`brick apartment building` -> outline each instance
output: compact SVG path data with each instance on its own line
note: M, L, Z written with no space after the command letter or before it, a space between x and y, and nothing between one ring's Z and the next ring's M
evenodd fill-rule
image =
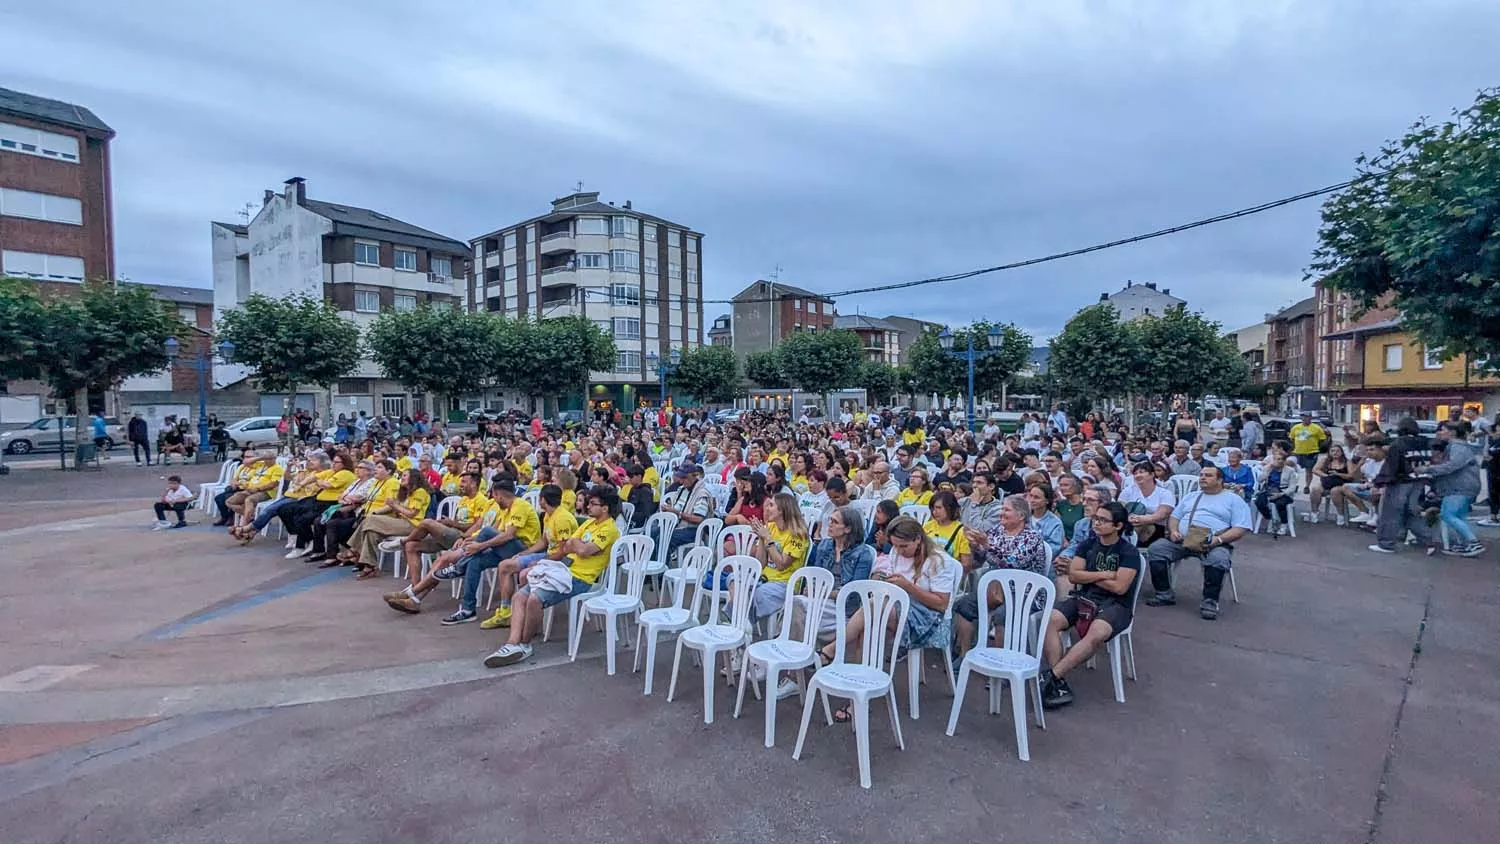
M734 296L732 321L734 350L739 356L768 350L781 340L798 331L823 331L833 328L836 312L833 299L801 288L775 281L757 280Z

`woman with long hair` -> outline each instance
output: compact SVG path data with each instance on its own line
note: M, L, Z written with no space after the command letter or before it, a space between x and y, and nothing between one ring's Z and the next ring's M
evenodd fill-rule
M312 552L307 558L306 562L322 562L334 556L343 549L356 527L364 504L382 480L375 477L375 463L362 461L355 466L356 480L345 488L336 504L319 517L313 525ZM340 560L334 559L325 563L323 567L339 566Z
M1319 456L1312 470L1315 480L1310 489L1310 508L1304 519L1315 524L1319 518L1319 512L1325 495L1332 495L1334 490L1346 483L1356 482L1360 479L1357 469L1350 461L1343 445L1338 443L1332 443L1325 454ZM1341 508L1337 514L1337 524L1342 526L1345 522L1345 514Z
M577 512L577 499L578 477L574 470L568 466L559 466L554 473L556 482L562 490L562 508L568 512Z
M368 579L379 574L379 544L388 539L406 536L425 516L431 495L426 486L425 479L419 470L410 469L388 480L369 502L371 508L350 540L350 547L357 550L356 572L359 579ZM395 490L382 500L376 500L390 489L391 480L399 478Z
M781 610L784 606L787 585L793 573L806 562L810 544L809 532L794 496L784 491L767 498L764 505L764 520L750 523L758 539L753 551L762 565L762 581L753 596L752 619L764 618Z
M1029 484L1025 494L1030 510L1032 525L1042 536L1049 549L1049 558L1054 557L1060 552L1065 540L1065 532L1060 517L1051 510L1056 497L1052 486L1044 481L1036 484Z
M972 553L961 522L959 505L955 494L948 490L941 490L933 494L929 504L930 518L922 527L939 550L960 562L966 572L972 569Z
M749 525L764 518L764 504L767 494L764 476L746 468L735 474L735 487L729 510L724 520L726 526Z

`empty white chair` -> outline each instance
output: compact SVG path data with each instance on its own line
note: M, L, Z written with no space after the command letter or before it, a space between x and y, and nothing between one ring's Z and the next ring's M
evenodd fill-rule
M879 502L873 499L862 499L857 499L851 500L850 505L854 507L860 514L863 522L868 525L871 519L871 514Z
M621 512L620 517L624 522L624 526L621 533L627 532L633 523L633 518L635 511L635 505L623 499L620 503Z
M981 577L976 591L980 619L989 619L988 591L992 583L1000 586L1006 608L1003 629L1004 637L999 647L987 646L988 625L977 625L975 646L965 656L959 670L956 691L946 731L950 737L954 733L970 674L976 672L991 679L989 698L989 714L998 714L1002 680L1009 682L1018 754L1021 761L1029 761L1025 703L1028 684L1033 687L1035 708L1039 726L1045 727L1041 705L1040 673L1042 636L1033 636L1030 630L1034 602L1040 598L1042 605L1039 615L1043 622L1050 617L1055 595L1053 582L1046 577L1018 569L995 569Z
M723 528L723 520L715 518L706 518L699 523L695 536L693 547L703 547L711 552L709 567L718 559L718 537ZM680 566L676 568L670 568L663 575L665 586L675 602L686 585L695 579ZM679 549L680 553L688 549ZM697 575L701 577L702 571Z
M699 624L699 599L703 593L697 593L690 607L684 607L686 590L679 587L675 592L673 606L646 610L638 615L634 670L639 671L642 658L641 642L645 638L645 652L646 672L644 694L648 696L652 693L658 636L663 633L678 633ZM688 582L701 577L713 564L713 549L707 546L696 546L686 550L679 568L667 573L680 572Z
M818 625L834 587L834 576L830 570L812 566L805 566L795 571L788 583L779 634L776 638L754 642L748 645L742 665L734 717L740 716L751 663L764 666L766 686L764 743L767 748L774 747L776 696L781 671L795 671L817 664L816 648ZM793 600L804 589L806 615L803 634L797 638L792 637L791 627ZM804 686L800 673L797 678L799 690Z
M906 655L908 670L909 714L913 720L919 720L919 686L925 675L924 652L926 648L910 649ZM950 556L943 554L944 563L951 571L951 581L954 585L944 616L951 627L954 606L960 594L958 586L963 576L962 564ZM945 670L945 677L951 694L955 690L954 669L952 661L952 647L945 647L941 649Z
M234 477L235 472L240 468L241 464L240 460L230 460L221 465L221 470L216 481L200 484L199 495L196 505L197 509L207 512L207 508L214 498L228 487L229 480Z
M704 481L708 491L714 497L716 504L717 512L727 512L732 491L732 487L728 484L716 482Z
M654 543L648 536L635 535L622 537L616 541L611 551L612 562L627 574L625 591L621 593L610 592L587 597L580 605L580 612L570 618L573 634L570 641L569 659L576 661L582 630L589 615L598 615L603 617L606 640L606 659L607 673L613 677L615 670L616 640L622 618L639 613L643 609L641 599L647 572L647 563L651 560Z
M903 516L907 516L915 519L920 525L924 525L930 518L930 509L927 505L917 504L908 504L899 507L899 514Z
M648 517L639 536L649 537L653 542L653 553L644 565L647 577L662 577L668 569L668 558L670 540L679 523L678 514L667 512L657 512ZM658 586L658 605L664 603L661 590Z
M704 678L704 723L713 723L713 696L715 663L720 655L728 656L750 642L749 618L755 590L760 577L761 565L755 558L743 555L730 555L719 561L712 574L712 583L707 604L710 621L684 631L678 636L667 700L673 699L684 647L700 652ZM737 583L730 602L729 624L717 623L714 614L722 596L727 598L730 589L724 578L729 573Z
M846 625L837 628L834 662L815 671L804 697L801 724L793 758L800 759L816 698L822 693L825 717L829 725L834 724L828 698L850 699L857 746L861 787L871 788L869 741L869 711L871 699L882 697L886 698L892 728L899 748L905 750L893 680L895 647L888 642L888 629L894 629L894 643L902 642L910 607L909 594L892 584L871 580L860 580L844 585L840 591L841 617L848 617L848 602L861 600L865 623L861 636L860 662L846 662Z
M800 508L804 523L807 527L810 539L817 535L818 527L823 524L827 517L827 513L831 508L825 505L814 505Z

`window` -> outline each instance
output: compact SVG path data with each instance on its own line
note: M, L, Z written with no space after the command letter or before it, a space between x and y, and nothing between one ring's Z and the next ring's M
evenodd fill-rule
M33 219L77 225L82 225L82 209L80 200L73 198L0 187L0 215Z
M577 221L577 226L576 230L578 235L609 235L609 230L608 222L605 218L599 217L580 217Z
M635 239L639 237L639 221L634 217L617 216L612 219L612 237Z
M178 305L176 311L178 319L187 324L197 326L197 308L192 305Z
M514 231L505 233L503 241L503 248L508 249L514 249L517 245L517 235Z
M654 257L648 256L644 258L644 271L647 275L654 276L658 275L658 260Z
M488 312L498 312L502 310L502 304L500 296L490 296L486 298L485 307Z
M484 277L486 284L497 284L500 280L500 269L497 267L490 267L485 269Z
M611 298L614 305L621 306L638 306L640 302L640 291L636 286L627 284L613 284L611 288Z
M394 268L401 271L415 272L417 268L417 251L410 249L396 248L394 252Z
M613 321L613 336L617 339L635 340L640 338L640 320L636 318L627 318L615 317Z
M361 289L355 289L354 302L355 311L361 313L378 313L380 309L379 293L375 290Z
M640 270L639 253L628 250L613 250L611 254L611 270L618 272L634 272Z
M577 256L577 266L582 269L607 269L609 265L609 255L605 253L579 253Z
M643 231L643 237L645 241L652 242L657 242L657 226L654 224L644 224Z
M646 325L646 340L656 340L660 339L660 324L656 321L648 321Z
M1398 371L1402 369L1403 365L1403 347L1399 344L1388 344L1383 346L1383 367L1385 371Z
M431 273L435 276L442 278L452 278L452 267L451 258L443 257L433 257L431 260Z
M484 238L483 247L485 254L493 254L499 250L499 241L495 238Z
M690 266L687 270L687 281L690 283L697 283L698 279L698 274L696 269Z
M77 163L79 159L79 150L77 138L69 136L0 122L0 149Z
M688 237L686 240L686 250L690 253L696 253L698 250L698 238L694 237Z
M515 263L510 265L506 265L503 269L503 277L505 281L516 281L518 277L518 267Z
M41 279L84 281L84 263L83 258L6 250L0 253L0 271L5 275Z
M379 244L356 240L354 247L354 260L356 264L368 266L379 266Z
M394 295L393 306L395 311L402 312L414 311L417 306L417 297L413 294L406 294L398 293Z
M1440 369L1443 364L1443 352L1441 347L1432 348L1430 347L1424 347L1424 353L1422 367L1425 370L1433 370Z
M641 353L638 351L628 351L622 350L617 352L617 360L616 371L621 372L641 372Z
M696 344L699 339L699 333L697 327L688 327L688 340L690 344Z
M668 267L668 278L671 279L676 280L681 278L681 268L680 264L673 262L669 262Z
M667 238L668 246L674 248L680 246L681 234L679 231L669 229Z

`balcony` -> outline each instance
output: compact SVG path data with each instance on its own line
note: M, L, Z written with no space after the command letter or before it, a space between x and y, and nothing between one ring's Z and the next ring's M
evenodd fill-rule
M1329 379L1329 388L1337 390L1359 388L1363 386L1363 376L1362 372L1335 372L1330 374Z
M556 254L576 251L576 242L572 231L560 231L542 235L538 241L539 253L543 255Z
M543 288L560 285L577 285L577 271L574 263L569 261L548 267L543 267L540 271L540 283Z

